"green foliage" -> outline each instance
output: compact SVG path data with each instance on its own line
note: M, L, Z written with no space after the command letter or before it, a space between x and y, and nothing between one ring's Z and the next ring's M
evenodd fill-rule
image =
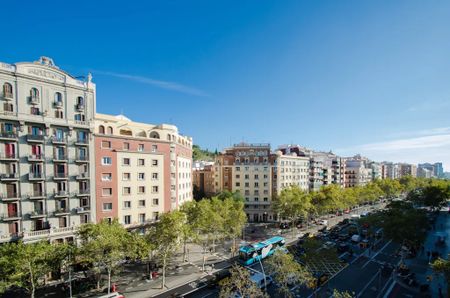
M383 192L385 197L388 198L393 198L398 197L401 192L402 188L402 186L398 180L390 179L379 179L374 182L378 185L378 186Z
M205 161L214 161L214 159L217 154L217 149L215 153L211 152L206 149L206 150L199 148L201 147L197 145L193 145L192 152L193 150L193 160L196 161L200 160Z
M294 257L290 254L279 251L277 251L272 257L267 260L266 265L266 269L274 278L274 279L279 286L279 293L285 297L294 297L290 290L290 286L297 285L305 285L311 287L314 285L314 278L310 272L304 267L295 261Z
M352 294L347 291L339 291L336 289L334 289L333 292L332 298L351 298L355 297L354 293Z
M226 278L220 282L220 290L219 297L222 298L236 297L255 298L264 298L268 297L255 283L251 281L251 277L249 271L242 267L235 265L230 270L231 276Z
M51 271L54 265L59 262L65 257L65 247L60 245L52 245L46 241L42 241L37 243L25 244L23 242L13 243L6 243L0 247L0 293L13 285L22 287L28 290L33 298L35 289L42 284L44 276Z
M423 206L431 207L433 209L438 209L446 205L447 201L450 197L450 185L449 181L444 180L440 180L432 179L434 180L425 181L422 185L411 191L409 193L407 197L408 200L416 204Z
M280 218L289 220L293 223L296 219L307 217L309 212L312 208L311 201L311 196L306 193L297 186L293 186L288 188L283 189L280 194L273 202L273 210L277 213Z
M108 292L110 287L111 277L115 270L118 269L119 261L123 260L129 255L134 254L128 250L128 246L132 239L126 229L116 219L110 223L106 220L104 220L98 224L90 223L82 225L78 231L78 235L81 241L81 245L78 257L80 263L84 264L93 271L97 278L97 287L100 287L102 269L106 269L108 274Z
M447 260L440 258L439 258L433 262L432 267L435 272L444 274L445 277L447 282L448 286L450 286L450 262L447 258ZM450 258L450 255L447 257Z

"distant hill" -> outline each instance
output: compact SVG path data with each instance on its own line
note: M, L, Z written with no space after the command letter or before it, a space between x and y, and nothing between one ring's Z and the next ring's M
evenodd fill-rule
M197 145L193 145L193 160L196 161L202 160L203 161L214 161L215 156L218 154L216 149L216 152L211 152L206 149L202 149Z

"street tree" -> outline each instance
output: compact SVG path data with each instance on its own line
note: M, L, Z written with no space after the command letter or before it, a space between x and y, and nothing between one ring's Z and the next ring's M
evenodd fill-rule
M159 222L157 222L154 229L149 232L148 239L154 243L156 256L162 261L162 279L161 288L166 287L166 268L171 256L180 248L183 236L183 226L187 224L186 214L180 211L172 211L162 215Z
M151 271L150 264L153 260L153 255L156 248L155 244L152 240L147 238L153 233L149 232L154 228L150 227L146 234L142 235L136 232L130 233L129 238L129 243L127 247L128 251L128 255L131 259L136 260L140 260L146 264L146 273L150 278Z
M276 198L273 202L273 210L277 213L279 218L288 220L291 224L293 231L295 226L295 221L301 218L306 218L308 214L312 207L311 204L311 196L307 194L297 186L292 186L282 190L280 194Z
M101 275L103 268L107 271L108 281L107 279L108 291L109 294L111 287L111 278L113 273L119 269L120 262L132 253L128 250L130 242L130 235L126 229L116 219L111 222L104 220L99 223L90 223L81 225L78 234L81 244L78 257L81 263L87 265L95 274L97 281L97 289L100 289Z
M220 282L220 290L219 297L222 298L236 297L255 298L265 298L269 297L251 280L251 277L249 271L243 267L235 265L230 270L231 275Z
M294 297L290 290L290 286L297 285L304 285L310 287L314 286L314 278L310 272L304 267L297 262L291 254L280 251L276 251L274 255L267 260L266 264L267 272L274 277L274 279L278 285L280 294L286 297Z
M225 236L231 238L233 241L232 253L234 254L237 249L237 245L236 241L242 233L244 226L247 221L247 217L244 208L244 203L239 199L232 197L228 197L223 200L224 209L224 213L221 215L224 219L224 230Z
M445 180L430 180L425 184L409 192L407 199L412 202L419 205L429 207L435 210L439 209L446 205L448 200L450 197L450 183Z
M54 256L58 256L60 247L57 245L52 246L48 241L43 241L29 244L25 244L21 241L17 243L7 243L1 246L0 247L0 271L2 275L0 278L0 290L5 290L11 286L14 285L24 288L29 292L32 298L35 298L35 291L38 286L41 285L44 278L52 269L52 264Z
M353 294L347 291L340 291L336 289L334 289L331 297L334 298L351 298L355 297L354 292Z
M379 179L374 182L378 185L378 186L383 192L384 197L391 199L399 196L401 191L402 186L401 185L398 180L386 178L387 179Z
M443 274L447 282L448 287L450 290L450 263L449 258L450 260L450 255L449 253L447 261L446 259L439 258L432 263L432 267L435 272Z

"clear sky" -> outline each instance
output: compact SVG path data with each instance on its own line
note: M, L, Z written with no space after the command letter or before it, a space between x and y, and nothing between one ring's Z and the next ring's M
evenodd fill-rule
M114 114L122 112L132 120L151 123L175 123L183 134L193 136L195 144L215 150L237 142L270 142L272 147L287 143L296 143L319 150L332 150L343 155L361 153L373 159L411 162L444 160L446 171L450 169L450 1L262 1L186 1L110 1L52 1L7 1L2 4L2 41L0 47L0 62L35 61L42 55L52 57L58 66L76 76L92 71L97 87L97 112Z

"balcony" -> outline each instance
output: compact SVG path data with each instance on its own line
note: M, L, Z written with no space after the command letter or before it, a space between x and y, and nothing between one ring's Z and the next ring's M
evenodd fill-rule
M28 176L28 180L31 181L35 181L44 180L44 176L43 173L29 173Z
M19 198L18 193L7 193L5 194L0 194L0 201L5 202L10 202L17 201L21 198Z
M44 197L46 197L44 192L40 191L37 191L26 195L25 197L30 200L41 200L46 198Z
M39 100L40 101L38 96L30 96L29 99L30 104L39 104Z
M85 196L89 196L90 194L90 190L88 189L80 189L78 193L75 195L79 197Z
M85 108L83 104L77 104L76 106L76 110L79 111L84 111Z
M43 162L44 158L43 154L32 154L34 155L29 155L28 157L28 161L31 162Z
M18 139L18 136L16 132L10 131L1 131L0 134L0 140L2 140L13 141Z
M67 139L65 137L57 136L52 136L51 140L53 144L65 144L67 143Z
M66 155L62 154L54 154L53 161L53 162L58 163L64 163L68 162L68 157Z
M29 215L29 218L32 219L41 218L46 216L46 215L43 210L34 210L36 211L32 211Z
M76 209L76 213L79 214L90 213L91 209L90 211L90 206L83 206L81 207L77 207Z
M89 179L89 172L85 172L87 173L80 173L80 174L76 176L76 180L85 180Z
M0 161L9 162L18 161L19 159L17 154L15 153L0 153Z
M88 156L78 156L75 158L75 162L78 163L85 163L89 162L89 160Z
M67 180L68 178L68 174L66 172L62 172L60 173L56 172L54 175L53 179L56 180Z
M68 208L67 207L65 208L56 208L58 209L54 211L54 216L62 216L70 214L70 212Z
M69 195L67 191L54 191L54 197L57 198L64 198L69 196L67 195Z
M54 104L55 108L62 108L63 106L63 102L61 101L55 101Z
M88 140L86 139L78 139L75 141L75 145L80 146L87 146L88 144Z
M44 141L44 135L40 135L28 134L27 137L27 141L33 143L43 143Z
M21 219L20 213L18 212L10 212L6 214L0 214L0 220L4 222L11 221L15 221Z
M3 99L6 100L13 100L13 94L10 92L4 92L3 95Z
M0 181L7 182L14 181L18 181L19 179L19 174L17 173L10 173L8 174L0 174Z

